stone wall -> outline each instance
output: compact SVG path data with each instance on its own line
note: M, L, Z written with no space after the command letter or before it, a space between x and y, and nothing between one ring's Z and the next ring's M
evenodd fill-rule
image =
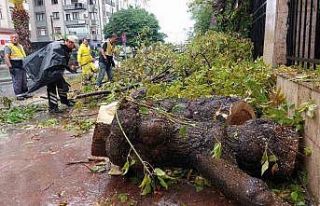
M320 89L316 87L310 83L294 82L284 75L279 75L277 78L277 86L286 96L288 102L295 105L296 107L306 102L313 101L318 107L315 114L314 118L305 117L304 137L303 141L306 147L310 147L312 151L312 155L309 157L305 157L305 165L308 172L308 186L309 190L315 198L319 205L320 195Z

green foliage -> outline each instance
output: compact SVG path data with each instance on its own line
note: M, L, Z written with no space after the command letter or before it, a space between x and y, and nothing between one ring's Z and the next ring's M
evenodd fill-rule
M304 150L304 155L308 157L310 157L312 154L313 153L311 148L309 147L305 147Z
M127 46L138 47L143 43L148 44L152 42L163 41L164 36L165 35L159 32L160 28L158 21L153 14L148 13L146 10L138 8L129 7L128 9L118 11L111 16L109 23L105 25L104 29L104 33L106 36L110 36L115 32L119 37L125 31L127 38Z
M268 155L268 146L266 146L266 147L261 160L261 176L263 176L263 175L269 168L271 162L272 164L271 172L272 172L278 168L278 164L276 163L278 159L274 154L270 155Z
M154 187L153 186L151 177L147 174L146 173L140 185L139 184L139 189L140 187L142 191L141 195L146 195L151 193Z
M102 173L106 171L106 164L105 162L102 162L98 163L92 167L89 167L89 170L93 173Z
M146 195L152 193L158 184L159 185L167 190L170 183L171 184L172 181L175 181L175 178L170 176L164 171L159 168L155 168L153 171L153 173L151 175L146 173L140 185L139 184L139 188L141 188L141 195ZM122 167L123 175L124 175L128 172L129 168L134 164L135 164L135 161L130 161L128 160L125 164L123 168Z
M217 23L215 29L219 31L226 32L234 32L238 33L242 36L247 37L249 37L252 23L251 6L251 0L243 0L238 1L238 4L234 4L235 0L226 0L224 4L225 4L223 10L217 11L215 11L216 21Z
M272 69L268 67L260 60L253 62L251 59L251 50L252 46L249 40L217 32L209 32L204 36L197 35L183 53L177 53L171 45L161 44L157 44L138 50L136 57L127 61L122 64L123 69L115 75L119 80L131 82L142 82L147 88L147 96L156 99L160 99L178 97L195 98L209 96L213 94L220 95L234 95L248 99L254 104L259 104L267 101L267 90L272 87ZM162 81L151 82L149 81L155 78Z
M133 159L127 159L126 163L124 165L121 170L122 170L122 175L126 175L128 172L131 166L132 166L137 162Z
M149 113L149 109L146 107L140 107L139 109L139 113L142 115L148 115Z
M0 123L15 124L23 122L31 119L38 110L39 108L35 105L29 105L27 106L13 107L7 110L3 109L4 110L0 110Z
M59 125L59 123L58 119L54 118L50 119L48 119L42 122L39 122L41 123L37 126L40 128L43 128L54 127L58 125Z
M195 32L198 33L204 33L210 29L212 17L213 15L213 10L212 6L208 1L200 0L194 0L189 3L189 11L191 12L192 18L195 22L194 27Z
M117 197L120 202L123 203L127 202L129 198L128 199L128 194L124 193L120 193L122 194L118 194Z
M95 120L91 119L75 118L71 118L71 119L66 122L65 121L64 128L65 128L69 130L77 132L77 135L75 136L79 136L86 133L87 132L93 127Z
M222 151L222 145L220 141L219 143L215 143L214 148L211 152L212 157L218 159L222 158L221 157Z
M272 185L270 186L274 188L273 190L276 194L287 201L293 205L298 206L303 206L308 205L306 199L307 189L307 173L305 172L299 172L296 178L294 179L290 179L286 182L290 182L288 183L284 183L277 185Z
M195 180L194 181L194 185L196 189L197 192L199 192L203 190L206 186L210 186L210 183L204 178L200 176L196 176Z
M241 0L237 1L231 0L227 0L223 1L219 0L192 0L189 4L189 9L195 22L195 32L200 33L204 33L211 29L221 32L234 33L238 33L242 36L247 37L249 36L250 30L252 24L251 5L251 0Z
M264 115L270 119L279 123L280 124L287 126L291 126L295 128L298 131L302 132L304 128L304 121L303 114L310 118L314 117L317 106L311 102L306 102L302 104L297 108L294 107L294 105L289 105L285 102L284 102L277 105L271 106L270 104L265 106L264 111Z
M180 127L179 132L179 136L183 137L181 138L186 138L187 136L187 126L183 125L185 126Z

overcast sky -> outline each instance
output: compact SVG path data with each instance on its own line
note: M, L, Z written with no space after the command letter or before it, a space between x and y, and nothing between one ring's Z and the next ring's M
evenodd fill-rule
M148 10L155 15L159 22L161 28L161 32L162 32L168 35L166 41L170 42L177 43L183 42L187 38L187 34L193 26L193 22L189 13L188 14L188 9L187 4L188 0L148 0Z

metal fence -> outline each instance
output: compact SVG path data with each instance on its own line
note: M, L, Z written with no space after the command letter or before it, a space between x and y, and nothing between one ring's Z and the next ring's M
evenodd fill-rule
M287 55L288 65L299 65L305 68L311 68L315 69L318 63L320 65L320 0L290 0L289 3L288 29L287 44Z
M266 15L266 7L267 1L265 0L253 0L252 3L252 14L253 20L251 32L250 36L253 43L254 48L253 49L253 57L256 58L262 56L263 56L264 42L265 29Z

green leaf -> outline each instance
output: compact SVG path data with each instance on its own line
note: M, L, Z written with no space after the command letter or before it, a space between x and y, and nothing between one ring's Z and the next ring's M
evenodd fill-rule
M261 175L262 177L264 173L268 170L269 166L269 161L265 161L262 166L261 169Z
M310 147L306 147L305 146L304 151L305 156L310 157L312 154L313 153L311 148Z
M271 155L267 158L269 158L269 162L276 162L278 160L276 156L275 155Z
M215 158L220 159L222 152L222 145L220 141L219 143L215 143L215 144L214 148L211 152L212 157Z
M162 177L166 175L166 173L162 170L159 168L155 168L154 172L156 176Z
M92 167L91 166L90 171L93 173L101 173L106 171L106 169L105 165L96 165Z
M130 167L130 163L128 159L124 165L121 170L122 170L122 175L128 174L126 173L128 172Z
M122 194L118 194L117 197L120 201L122 203L123 203L127 202L129 198L128 199L128 194L124 193L120 193Z
M269 159L267 151L267 146L263 154L261 161L261 166L262 164L261 171L261 175L262 177L264 173L268 170L269 166Z
M140 194L144 196L151 193L152 191L152 189L151 184L147 184L143 189L142 193Z
M141 195L146 195L152 192L152 187L151 185L152 181L149 175L147 174L146 173L142 182L139 186L140 189L141 187L142 191Z
M194 181L194 185L196 189L197 193L198 192L203 190L205 186L210 186L210 185L206 179L200 176L196 176L195 180Z
M265 149L265 150L262 157L261 161L261 165L265 163L264 162L268 161L268 156L267 149Z
M149 113L149 109L146 107L140 107L139 112L140 114L144 115L148 115Z
M159 181L160 185L166 189L168 189L168 186L164 179L159 176L157 176L157 177Z
M175 178L168 175L162 170L159 168L155 168L154 170L154 174L157 176L162 178L165 179L175 180Z
M180 127L179 132L179 134L182 138L186 138L187 134L187 126L184 126Z
M295 202L297 202L299 197L299 195L297 191L293 191L292 193L291 191L290 197L291 195L291 199Z
M134 165L135 164L135 160L130 160L132 161L129 160L128 159L124 165L121 170L122 170L122 175L126 175L130 168L130 166Z

